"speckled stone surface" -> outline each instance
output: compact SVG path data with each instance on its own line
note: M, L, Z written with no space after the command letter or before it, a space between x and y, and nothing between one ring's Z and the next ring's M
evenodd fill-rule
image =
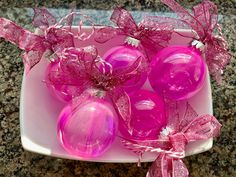
M23 71L23 65L21 57L21 51L15 46L0 39L0 177L71 177L75 176L82 177L144 177L150 163L143 163L142 167L138 168L135 164L120 164L98 163L85 162L66 160L40 155L23 150L20 140L19 107L20 90ZM221 21L223 32L228 40L232 56L232 60L225 70L223 84L219 86L212 82L214 106L214 114L223 125L221 136L215 140L214 146L210 151L200 154L185 158L185 162L189 170L191 177L236 177L236 94L236 4L236 0L224 1L219 0L214 2L216 2L223 17ZM16 0L2 0L0 3L0 17L6 17L17 22L27 28L32 30L30 18L27 15L26 10L20 8L39 6L59 8L66 7L69 1L37 1L40 3L35 3L29 0L24 1ZM77 8L102 9L111 9L115 4L124 5L129 9L144 10L149 9L153 11L168 11L156 0L120 0L116 1L96 0L85 0L81 1L77 1ZM181 3L189 8L198 1L190 2L185 0Z

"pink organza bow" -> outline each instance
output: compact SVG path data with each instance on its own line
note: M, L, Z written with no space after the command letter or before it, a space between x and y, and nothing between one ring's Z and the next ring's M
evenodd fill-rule
M218 83L221 83L221 75L225 67L228 63L231 57L228 51L228 47L227 43L224 38L218 23L218 17L217 12L218 14L217 6L213 3L208 0L204 0L199 4L193 7L193 12L191 13L178 4L175 0L160 0L165 4L171 8L179 16L181 21L188 25L191 29L195 31L198 36L196 39L200 41L205 45L204 50L205 59L208 66L210 72L214 78ZM218 30L220 36L214 36L214 31Z
M81 27L84 21L88 21L93 24L89 17L78 12L72 12L63 18L57 23L56 19L47 9L43 8L34 9L33 25L39 29L39 34L35 34L17 25L13 22L4 18L0 18L0 37L1 37L11 42L16 45L21 49L25 51L24 56L24 63L27 72L38 63L41 59L44 53L48 50L57 55L58 55L66 48L70 47L74 47L74 39L85 40L89 38L92 34L94 30L92 30L91 34L85 34L81 32ZM86 20L81 20L78 27L78 32L79 33L75 34L71 32L71 28L73 20L74 15L79 15L83 16Z
M130 101L128 96L126 92L122 89L122 85L131 79L137 80L138 81L141 73L145 71L147 67L145 59L141 57L137 58L136 62L133 63L130 67L122 69L113 69L111 65L98 56L97 49L93 46L89 46L82 48L75 48L73 47L64 49L61 55L58 59L60 66L58 70L53 72L49 73L49 83L55 86L60 85L69 85L77 87L77 93L72 96L80 98L81 93L86 90L92 88L98 89L106 92L113 102L115 107L120 115L126 123L128 128L130 128L129 124L130 122Z
M159 153L155 161L154 161L147 174L147 177L188 177L188 171L185 165L181 159L185 157L185 149L187 144L199 140L206 140L210 138L215 137L219 134L221 125L214 116L210 115L197 116L197 114L187 102L187 107L184 115L180 120L179 114L176 110L172 110L173 116L169 120L167 127L163 130L157 140L149 141L139 141L123 140L124 145L129 149L137 153L137 152L142 153L146 152Z
M100 43L103 43L111 39L117 35L123 35L131 37L136 39L139 40L142 45L142 46L148 55L153 54L151 53L156 54L157 51L167 46L173 32L171 22L174 20L170 21L168 17L161 17L155 18L147 16L137 25L131 14L126 10L122 8L119 7L115 8L111 16L110 20L116 24L118 28L116 28L109 26L103 27L97 30L95 34L95 40ZM139 49L143 50L142 48Z
M90 17L86 15L79 12L71 12L57 22L56 18L47 10L47 9L44 8L40 9L34 9L33 25L38 28L40 28L43 33L42 35L44 36L46 41L48 41L51 45L51 50L59 55L64 49L70 47L74 47L74 39L82 40L86 40L90 38L92 35L94 31L94 23ZM92 31L91 33L85 34L82 30L82 26L85 21L91 24ZM79 22L78 20L77 29L76 27L73 34L72 30L72 27L74 19L76 15L78 15L83 18L81 18Z
M9 20L4 18L0 18L0 37L5 39L11 42L16 45L21 49L25 51L24 56L24 63L26 67L26 70L28 70L38 63L41 58L46 50L46 49L50 48L50 44L46 41L45 42L44 37L35 34L17 25L13 22Z
M4 38L9 41L16 45L21 49L25 51L24 56L24 61L25 67L27 72L38 63L41 59L46 50L50 50L54 52L58 52L66 47L70 47L74 46L73 40L73 36L64 29L56 28L56 19L45 9L35 9L34 19L33 20L33 24L37 27L42 27L42 34L35 34L17 25L13 22L4 18L0 18L0 37ZM55 26L48 26L53 25Z

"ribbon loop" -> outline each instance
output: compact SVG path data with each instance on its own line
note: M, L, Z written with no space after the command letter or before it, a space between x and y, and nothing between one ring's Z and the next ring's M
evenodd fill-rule
M32 22L35 27L40 28L45 28L45 29L53 25L55 25L57 20L56 19L46 8L34 8L34 13L33 20Z
M123 34L128 34L132 37L137 38L135 37L139 38L138 32L142 30L140 29L139 29L131 14L123 8L118 7L116 8L115 8L112 14L110 19L125 33Z

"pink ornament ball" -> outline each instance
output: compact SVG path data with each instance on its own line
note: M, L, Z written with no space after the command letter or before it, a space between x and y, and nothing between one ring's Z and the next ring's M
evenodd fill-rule
M163 127L165 127L167 123L167 119L165 115L165 109L164 102L163 98L159 96L155 93L147 90L140 90L129 94L130 99L131 103L131 128L133 129L132 134L132 135L129 133L127 128L122 119L119 124L119 129L121 133L125 138L130 139L140 140L151 139L157 139L159 134Z
M49 64L47 68L45 73L45 77L46 85L51 95L62 102L66 102L65 103L69 102L72 98L74 94L75 94L77 89L76 86L57 85L54 85L50 84L49 79L48 77L49 73L58 71L60 66L60 63L57 61L49 63Z
M159 95L163 94L167 97L173 100L182 100L187 99L193 96L202 88L204 81L206 73L206 67L203 59L199 51L193 47L177 46L172 46L163 49L159 52L154 59L151 64L151 71L148 77L152 87Z
M112 65L113 70L117 70L127 68L129 67L140 57L144 58L144 56L137 48L127 44L124 44L124 45L112 48L105 53L103 57L104 60ZM137 90L141 88L145 82L147 78L147 74L146 73L142 73L140 78L138 80L135 78L128 81L123 85L124 90L127 92L131 92Z
M108 150L115 138L117 129L118 120L117 115L112 105L108 101L98 98L89 98L89 99L80 104L72 108L72 104L68 104L61 112L59 116L58 129L58 136L61 143L65 150L69 153L80 157L89 159L95 157L102 155L106 150Z

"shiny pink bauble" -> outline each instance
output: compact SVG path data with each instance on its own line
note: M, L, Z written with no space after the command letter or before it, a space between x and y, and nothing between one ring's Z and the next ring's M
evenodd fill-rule
M57 72L60 68L60 62L56 61L49 63L49 64L46 70L45 75L45 79L47 87L51 95L59 100L63 102L69 102L72 98L75 93L76 93L77 89L77 87L75 86L69 86L63 85L57 84L59 85L54 85L50 84L49 79L48 77L49 73L53 72Z
M111 103L103 99L97 98L90 98L74 107L73 105L73 109L71 104L68 104L61 112L59 116L58 127L58 136L61 143L64 148L68 153L84 158L89 158L96 157L103 154L111 145L114 140L116 135L117 129L118 120L117 115Z
M163 127L165 127L167 123L167 119L165 115L165 109L164 102L163 98L159 96L155 93L147 90L140 90L129 94L130 99L131 103L131 121L130 125L133 130L132 135L129 133L127 128L123 120L120 120L119 127L119 129L121 133L125 138L130 139L140 140L151 139L157 139L159 134Z
M149 75L149 80L152 87L158 94L162 94L167 97L173 100L180 100L187 99L193 96L202 88L204 81L206 73L206 67L203 59L200 52L196 49L192 47L178 46L170 46L172 47L167 47L163 49L158 53L154 59L151 64L151 71Z
M104 54L103 59L107 62L111 64L113 68L113 70L117 70L130 67L136 60L140 57L144 58L144 56L137 48L127 44L124 44L124 45L116 47L114 47L109 50ZM126 92L131 92L137 90L141 88L145 82L147 78L147 74L145 72L143 73L142 73L140 79L139 77L137 81L137 78L131 79L124 84L123 87Z

